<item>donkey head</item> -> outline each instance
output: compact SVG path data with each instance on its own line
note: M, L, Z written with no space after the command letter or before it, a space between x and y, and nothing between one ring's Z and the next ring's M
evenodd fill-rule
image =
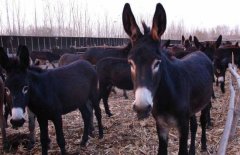
M28 83L26 79L27 75L27 69L29 65L29 54L28 50L26 46L21 46L18 51L17 57L15 58L9 58L2 48L0 51L0 65L6 70L7 74L7 78L5 84L6 86L10 91L13 98L12 113L12 117L10 121L14 127L18 127L23 125L24 121L24 116L25 108L27 104L27 98L26 100L28 88Z
M194 38L194 43L196 47L197 48L203 52L209 57L211 61L213 61L214 51L215 53L216 49L220 47L222 40L222 35L220 35L216 41L212 43L210 42L205 42L205 44L200 42L199 41L197 37L195 35Z
M182 44L185 48L189 48L192 47L192 37L190 34L189 39L185 39L185 38L182 34Z
M157 89L160 80L161 64L161 37L164 32L166 28L166 15L165 11L163 7L160 3L156 5L155 15L154 13L152 28L150 33L146 33L142 34L135 20L135 18L128 3L126 3L124 7L122 18L123 20L123 25L126 32L129 36L132 42L133 47L130 52L128 56L128 61L131 67L131 75L134 86L135 96L135 100L133 104L133 108L137 113L139 118L143 118L148 116L153 106L153 99Z

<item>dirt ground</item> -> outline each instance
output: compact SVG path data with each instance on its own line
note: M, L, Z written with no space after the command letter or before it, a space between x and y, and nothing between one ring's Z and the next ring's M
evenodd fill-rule
M83 131L83 122L81 118L81 114L77 111L68 114L63 116L64 133L66 141L66 148L68 153L74 155L72 154L90 155L88 154L99 155L150 155L157 154L158 144L158 140L156 132L154 119L151 117L142 121L137 120L130 104L133 102L134 96L132 91L128 91L129 99L125 99L122 95L122 91L118 89L117 94L111 94L109 101L110 108L114 116L108 118L101 102L102 116L102 120L104 127L104 139L98 139L97 125L96 120L94 120L95 132L94 130L95 138L90 138L86 147L80 147L80 143ZM213 127L207 130L207 138L208 152L201 152L200 138L201 134L201 129L199 125L196 144L196 154L215 154L217 150L224 127L229 103L229 86L227 81L226 86L226 93L222 94L219 87L214 87L217 99L213 100L213 107L211 112ZM18 155L36 155L41 154L41 148L40 144L38 123L36 123L37 128L36 131L36 144L34 148L29 151L25 148L27 141L26 134L28 134L28 123L25 123L24 127L15 130L10 127L7 128L7 134L8 138L11 142L11 146L7 152L0 152L0 154L7 155L17 154ZM229 142L227 153L229 155L240 155L240 126L239 124L235 138ZM175 129L171 129L169 137L169 145L168 150L170 155L174 155L178 153L178 133ZM53 124L49 121L49 132L51 140L51 147L49 150L49 155L56 155L60 154L60 150L56 142L55 132Z

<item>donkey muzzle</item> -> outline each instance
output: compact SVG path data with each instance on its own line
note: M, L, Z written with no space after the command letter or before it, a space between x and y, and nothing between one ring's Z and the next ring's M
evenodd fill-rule
M142 109L143 108L139 109L138 109L136 105L133 105L133 109L137 114L137 118L140 120L146 118L150 116L150 113L152 109L152 106L150 105L149 104L146 108Z
M13 128L17 128L23 126L23 125L25 121L25 119L21 118L23 119L19 119L17 120L11 119L10 122L11 123Z

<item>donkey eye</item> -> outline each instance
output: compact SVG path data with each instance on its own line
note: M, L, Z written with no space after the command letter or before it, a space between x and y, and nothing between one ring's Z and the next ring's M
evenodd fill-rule
M133 61L132 60L128 60L128 64L130 65L131 69L135 69L135 65Z
M133 64L131 60L129 60L128 63L130 66L133 66Z
M10 95L10 91L8 87L5 87L5 91L7 95Z
M152 70L153 74L156 74L158 72L161 61L162 60L155 60L152 65Z
M24 95L27 94L28 90L28 86L24 86L22 90L22 92Z
M161 60L157 60L154 64L153 68L155 69L155 68L159 67Z

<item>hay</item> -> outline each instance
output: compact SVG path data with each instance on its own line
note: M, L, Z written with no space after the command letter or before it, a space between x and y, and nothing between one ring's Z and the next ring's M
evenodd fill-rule
M114 116L108 118L101 102L102 116L102 120L104 127L104 138L100 140L98 138L98 130L96 120L94 120L95 131L94 132L95 138L90 137L86 147L80 147L80 143L83 132L83 122L80 113L76 111L63 116L63 128L66 141L66 148L69 154L76 154L87 155L92 154L101 155L105 154L110 155L122 154L127 155L129 154L134 155L148 155L157 154L158 146L158 141L154 119L151 117L143 121L139 121L135 118L135 114L132 110L131 105L134 97L132 91L128 91L129 99L125 99L122 95L122 91L118 90L117 95L112 94L109 99L110 108ZM213 107L211 113L213 127L207 130L207 136L208 154L215 154L219 145L220 138L223 132L224 126L225 124L229 101L229 96L228 81L226 84L226 93L222 94L219 88L215 87L215 94L217 98L213 101ZM39 137L39 128L37 123L37 127L36 131L37 139L35 147L31 151L27 151L23 143L19 142L18 149L10 149L8 154L5 151L4 155L19 154L32 154L36 155L41 154L41 149ZM240 126L237 127L235 138L229 142L227 153L228 155L240 154ZM169 138L169 154L174 155L178 154L178 134L176 130L171 128ZM55 131L52 123L49 123L49 132L51 140L51 147L49 150L49 155L55 155L60 154L60 150L56 142ZM27 123L25 123L24 127L17 130L7 128L7 137L18 134L28 133ZM200 141L201 133L200 124L197 131L196 146L196 154L202 154Z

